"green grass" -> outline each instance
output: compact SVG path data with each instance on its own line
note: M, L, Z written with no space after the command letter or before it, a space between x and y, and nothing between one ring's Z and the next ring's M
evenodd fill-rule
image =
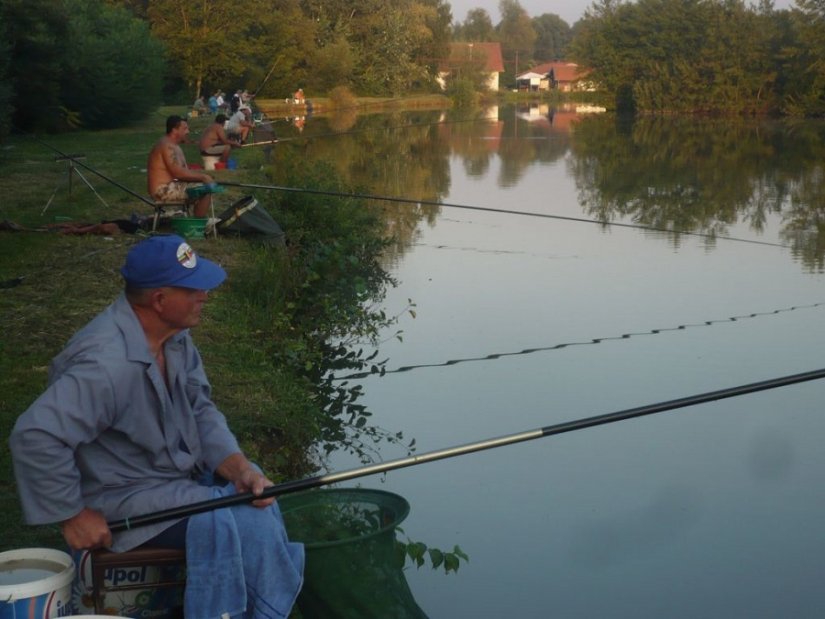
M30 136L15 136L0 146L0 218L25 227L24 232L0 231L0 286L0 324L4 325L0 345L0 434L5 438L0 454L0 531L0 550L38 545L62 547L62 541L56 527L28 527L22 524L7 439L18 415L34 401L46 385L48 363L77 329L108 305L123 288L119 268L130 246L141 239L140 235L76 236L61 234L55 227L57 217L90 223L153 213L149 204L82 168L82 172L109 206L105 206L77 175L70 194L67 183L68 163L53 161L56 153ZM273 363L261 345L261 334L249 325L267 323L261 308L251 307L238 291L248 265L262 259L258 249L247 241L222 237L192 242L198 252L226 266L230 280L210 296L203 322L193 333L203 355L216 400L252 458L264 465L272 479L281 480L305 474L311 465L307 453L318 425L306 386ZM130 128L101 132L83 132L39 138L53 148L68 154L85 154L83 163L141 195L145 195L145 161L150 147L164 131L165 115L183 110L165 108L145 122ZM241 149L236 154L241 170L215 174L243 182L260 166L255 149ZM224 206L240 196L229 191L218 195ZM189 162L198 161L196 146L184 146ZM196 136L209 119L194 119L192 133ZM53 192L55 197L48 209L43 210Z
M145 168L148 154L152 146L164 133L166 115L173 113L185 113L181 108L164 108L146 120L131 127L109 131L85 132L57 135L13 135L0 146L0 196L0 218L30 227L42 227L54 224L56 218L70 218L76 222L97 222L109 219L128 218L133 214L146 216L152 213L152 207L140 197L147 199ZM195 140L211 119L203 117L192 119L190 138ZM187 144L182 147L190 163L201 163L197 144ZM72 170L70 162L56 160L61 154L82 155ZM216 171L215 178L235 178L230 171ZM254 155L244 150L235 151L233 156L240 159Z
M392 111L401 109L406 110L430 110L449 109L452 105L451 99L442 94L423 94L398 97L359 97L355 98L351 107L349 106L343 110L336 107L330 98L310 98L313 113L334 113L354 109L362 113L370 112L375 113ZM282 99L263 99L256 101L256 105L268 114L275 116L299 116L305 114L307 109L306 105L294 105L286 102Z

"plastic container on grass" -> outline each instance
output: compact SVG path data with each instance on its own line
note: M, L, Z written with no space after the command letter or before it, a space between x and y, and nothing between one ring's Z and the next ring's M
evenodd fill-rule
M170 225L175 233L187 239L201 239L205 238L205 231L208 220L206 217L175 217L170 220Z

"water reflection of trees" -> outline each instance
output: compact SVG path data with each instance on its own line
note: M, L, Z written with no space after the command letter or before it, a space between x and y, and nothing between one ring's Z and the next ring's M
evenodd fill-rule
M563 110L552 108L546 104L525 104L511 108L507 108L503 113L504 127L503 139L498 154L501 160L501 168L497 184L503 187L514 186L519 182L527 170L536 163L552 163L564 157L570 147L570 128L578 117L574 110Z
M418 112L365 115L359 116L346 133L335 133L328 130L337 126L334 122L327 126L323 118L314 123L315 138L309 129L304 134L307 138L301 148L284 149L278 156L294 156L298 153L308 161L322 160L328 162L346 185L360 188L364 193L432 202L440 202L450 186L449 163L449 147L439 132L439 112ZM385 212L387 230L396 242L389 250L389 261L414 242L419 221L434 222L440 208L434 205L385 202L381 204ZM278 177L279 164L276 160L273 174Z
M667 117L643 118L624 126L612 116L604 115L585 119L577 125L572 143L570 167L578 185L580 201L587 214L595 219L609 221L624 219L643 225L670 230L674 245L680 242L679 231L706 234L711 245L714 235L726 235L733 224L744 223L757 232L763 231L769 215L778 214L782 221L781 237L807 268L822 270L825 241L823 157L823 124L809 122L793 126L777 122L721 120Z
M423 204L384 202L387 230L396 241L386 257L391 262L416 240L420 221L432 224L441 208L424 202L441 202L450 189L450 156L459 157L469 177L485 177L497 162L499 186L517 185L530 167L566 158L578 186L580 203L588 217L605 221L623 220L670 231L671 242L678 245L684 232L707 235L707 246L713 246L716 237L727 236L734 225L747 224L755 233L763 232L770 216L782 218L781 238L808 269L825 269L825 199L825 180L821 162L825 153L825 124L807 120L793 124L767 121L673 117L642 118L625 125L610 114L580 115L573 109L554 109L545 104L529 104L480 112L466 119L431 111L361 115L342 124L315 117L297 142L275 150L276 157L327 161L346 184L371 194L418 200ZM275 161L274 172L289 167L283 159Z

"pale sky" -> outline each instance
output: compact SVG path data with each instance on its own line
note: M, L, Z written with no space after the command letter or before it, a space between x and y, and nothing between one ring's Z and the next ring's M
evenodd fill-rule
M531 17L536 17L545 13L556 14L571 26L583 16L585 10L592 5L592 0L520 0L520 4ZM463 22L469 10L476 8L483 8L488 12L494 25L500 21L500 15L498 9L499 0L447 0L451 6L454 22ZM774 0L775 9L783 9L790 8L793 4L793 0Z

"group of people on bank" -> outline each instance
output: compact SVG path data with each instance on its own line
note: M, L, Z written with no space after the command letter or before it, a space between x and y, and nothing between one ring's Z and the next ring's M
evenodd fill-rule
M232 96L227 98L226 93L221 90L217 90L205 101L203 96L199 96L195 101L193 105L193 110L201 114L210 113L215 114L219 112L230 114L235 112L242 106L250 106L251 102L255 95L250 93L245 89L238 89Z
M165 135L155 144L149 155L147 165L147 186L149 194L156 202L189 202L189 197L186 190L193 183L213 184L213 179L209 174L189 167L180 144L188 142L189 122L178 114L167 117ZM229 119L222 113L217 114L214 120L203 132L198 142L199 149L202 156L218 156L222 162L228 161L232 149L243 145L254 125L251 115L251 108L242 106ZM193 206L193 214L197 217L207 217L211 196L207 193L199 197Z

